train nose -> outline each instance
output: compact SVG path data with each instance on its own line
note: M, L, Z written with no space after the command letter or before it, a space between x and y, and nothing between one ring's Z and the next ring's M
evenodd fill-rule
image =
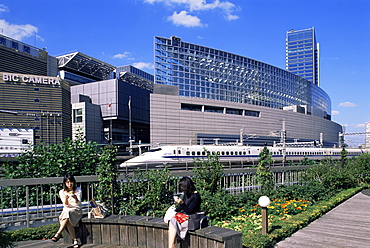
M120 164L120 167L127 167L138 166L142 164L139 162L133 161L127 160L129 161L126 161Z

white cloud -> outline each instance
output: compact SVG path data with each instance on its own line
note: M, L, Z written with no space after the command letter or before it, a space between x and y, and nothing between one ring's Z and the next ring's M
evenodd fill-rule
M6 21L2 19L0 21L0 26L3 30L3 34L7 36L21 41L25 38L28 37L33 36L38 32L38 28L30 24L21 25L11 24ZM37 37L42 40L44 40L39 36L35 36Z
M138 63L133 63L133 66L140 69L146 69L144 68L150 69L154 69L154 65L152 63L140 62L136 62Z
M175 11L172 16L170 16L166 19L169 21L178 26L193 27L200 27L204 26L199 18L195 16L190 15L189 16L187 11L182 11L179 13L178 13Z
M123 58L128 59L134 59L131 54L130 52L125 51L124 53L120 53L113 56L114 59L125 59Z
M0 13L3 12L9 12L9 8L6 6L2 4L0 4Z
M350 102L347 101L347 102L340 103L339 106L340 107L358 107L358 105L354 103Z
M354 128L365 129L365 123L363 124L354 124Z
M193 27L206 26L201 23L199 17L192 15L187 14L193 12L198 13L202 11L214 10L218 9L222 12L226 20L230 21L235 20L240 17L232 13L239 9L236 5L228 1L215 0L211 3L207 3L206 0L144 0L144 2L152 4L157 3L162 3L172 8L176 8L178 6L182 6L186 8L186 10L181 11L177 14L176 10L173 15L167 18L170 20L176 25L180 25L188 27Z
M331 114L334 115L339 115L340 112L335 110L332 110Z
M226 19L229 20L234 20L239 19L239 16L230 14L228 14L227 16L226 14Z
M352 128L361 129L365 129L366 124L365 123L362 123L358 124L345 124L341 126Z

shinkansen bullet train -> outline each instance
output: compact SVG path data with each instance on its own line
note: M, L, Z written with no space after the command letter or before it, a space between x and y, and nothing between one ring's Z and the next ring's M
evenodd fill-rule
M259 160L259 155L263 148L264 147L244 146L228 146L206 145L192 145L190 146L164 146L153 149L138 156L128 160L119 165L122 167L141 167L145 166L152 167L164 165L175 166L182 164L193 163L195 159L207 159L207 151L213 154L217 154L221 163L241 163L245 164L255 162ZM312 160L318 160L326 158L339 159L342 149L340 148L309 148L287 147L285 150L285 157L287 161L301 160L305 157ZM282 147L268 147L274 161L283 161L284 157L284 151ZM363 149L349 148L351 149L346 149L348 158L357 156L363 153L370 153L370 149Z

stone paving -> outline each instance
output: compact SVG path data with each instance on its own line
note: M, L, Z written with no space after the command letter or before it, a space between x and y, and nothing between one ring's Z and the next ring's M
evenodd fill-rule
M291 236L280 242L274 247L279 248L295 248L299 247L332 248L344 248L349 247L353 248L357 247L362 248L370 247L370 190L365 190L362 192L357 194L308 225L308 226L298 231Z

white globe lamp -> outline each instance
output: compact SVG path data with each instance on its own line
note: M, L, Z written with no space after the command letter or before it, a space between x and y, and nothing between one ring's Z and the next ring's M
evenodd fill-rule
M268 232L268 217L267 208L270 204L270 199L266 196L261 196L258 201L258 203L262 208L262 234L267 234Z
M266 196L261 196L258 201L258 204L262 207L268 207L270 204L270 199Z

